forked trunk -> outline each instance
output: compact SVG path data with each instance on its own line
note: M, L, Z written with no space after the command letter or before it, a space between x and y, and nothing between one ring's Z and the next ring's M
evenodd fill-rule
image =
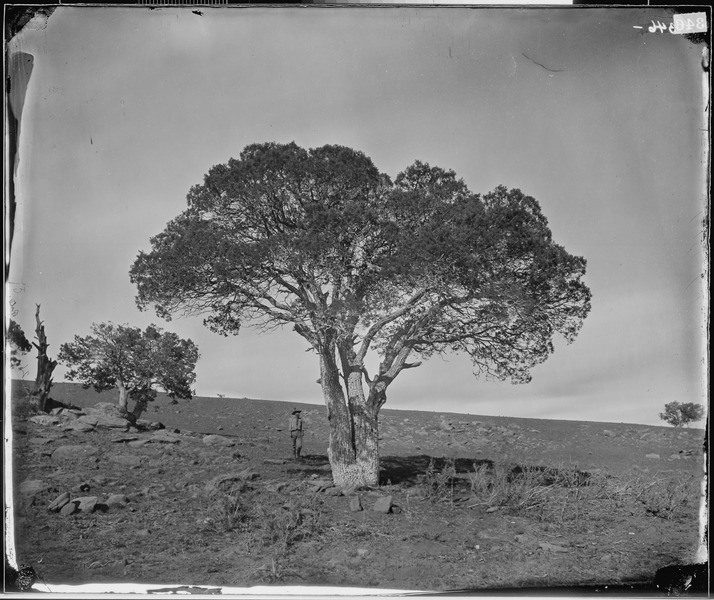
M379 482L379 466L378 429L377 413L369 408L365 399L359 374L350 375L348 382L348 398L346 398L340 382L338 369L331 358L322 356L321 360L322 388L328 410L330 433L328 456L331 465L334 484L338 487L351 488L366 486L377 486Z

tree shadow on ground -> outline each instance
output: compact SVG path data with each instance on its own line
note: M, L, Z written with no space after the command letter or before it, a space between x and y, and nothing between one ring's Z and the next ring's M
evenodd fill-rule
M420 477L424 476L430 466L440 473L444 468L453 464L456 474L473 472L475 465L487 465L490 469L493 465L493 461L486 459L433 457L428 455L414 455L410 456L392 456L382 457L381 464L380 483L384 484L389 481L393 484L417 484Z
M494 470L495 460L479 458L457 458L439 457L424 454L407 456L386 456L381 458L380 477L380 485L390 484L415 485L421 482L430 469L434 472L440 473L445 469L453 466L457 475L463 475L474 472L477 467L486 466L489 471ZM327 455L314 454L303 456L285 469L290 473L302 473L306 475L326 475L330 467ZM516 477L528 470L532 472L543 474L541 484L546 485L557 483L563 485L566 478L562 477L566 470L543 466L521 465L513 463L508 465L511 476ZM568 470L571 476L566 479L574 485L583 485L591 475L589 473L577 470Z

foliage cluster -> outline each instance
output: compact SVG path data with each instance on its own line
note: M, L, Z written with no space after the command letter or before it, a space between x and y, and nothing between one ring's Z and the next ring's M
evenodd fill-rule
M665 405L665 411L659 414L660 418L671 425L676 427L687 426L691 423L703 419L705 413L702 405L694 403L680 403L675 401Z

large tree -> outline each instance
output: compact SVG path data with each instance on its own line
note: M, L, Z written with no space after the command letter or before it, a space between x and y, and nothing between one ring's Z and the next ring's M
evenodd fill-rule
M237 333L244 322L267 330L287 325L304 338L319 359L320 378L330 426L329 455L335 484L346 487L379 483L378 415L387 398L387 389L403 370L419 366L420 360L452 350L469 354L476 374L521 383L530 381L530 368L544 361L552 351L556 332L571 343L590 309L590 291L582 281L587 262L556 245L536 199L501 186L486 195L473 194L455 173L417 161L393 180L379 172L367 155L349 148L329 145L307 151L294 144L265 143L246 146L238 158L213 167L187 195L188 208L151 239L152 251L139 253L129 275L138 288L137 303L141 310L153 304L159 316L168 319L175 313L203 315L206 326L225 335ZM378 358L375 373L366 369L372 352Z
M197 348L190 339L186 340L171 332L166 332L154 325L150 325L143 331L137 327L104 323L91 325L92 335L82 337L75 335L73 343L61 344L58 360L70 367L65 376L68 380L81 382L85 388L92 387L98 392L116 388L119 392L119 408L128 414L128 399L133 399L140 408L156 396L157 388L167 392L172 399L179 398L191 399L192 395L191 386L195 380L195 366L199 356Z

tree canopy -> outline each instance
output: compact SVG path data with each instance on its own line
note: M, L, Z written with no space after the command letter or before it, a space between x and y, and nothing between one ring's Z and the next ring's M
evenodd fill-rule
M666 404L664 412L659 414L660 418L669 424L676 427L686 426L690 423L703 419L705 413L702 405L694 403L687 403L671 402Z
M142 310L152 304L160 316L169 320L173 314L202 314L207 327L222 334L237 334L244 323L267 329L290 325L319 356L321 381L332 424L348 429L345 441L356 453L354 414L370 414L372 429L376 428L376 413L386 400L386 389L401 372L436 354L453 351L469 354L476 374L521 383L530 381L530 370L551 354L556 333L573 342L590 308L590 291L582 280L587 262L556 244L536 199L502 185L484 195L473 193L454 172L417 161L391 180L361 152L335 144L307 150L294 144L264 143L248 145L237 158L211 168L200 185L192 187L187 196L188 208L168 224L164 231L151 239L151 252L140 252L129 273L138 290L137 303ZM365 360L371 351L378 355L378 371L368 373Z
M181 339L176 333L166 332L152 324L143 331L137 327L107 323L95 324L91 326L92 335L82 337L75 335L73 343L61 344L58 360L70 367L66 374L67 379L81 382L85 388L92 387L98 392L118 388L120 393L119 405L126 410L128 398L142 402L155 398L157 388L166 391L170 397L190 399L192 395L191 385L195 382L195 366L199 356L197 348L191 340Z

